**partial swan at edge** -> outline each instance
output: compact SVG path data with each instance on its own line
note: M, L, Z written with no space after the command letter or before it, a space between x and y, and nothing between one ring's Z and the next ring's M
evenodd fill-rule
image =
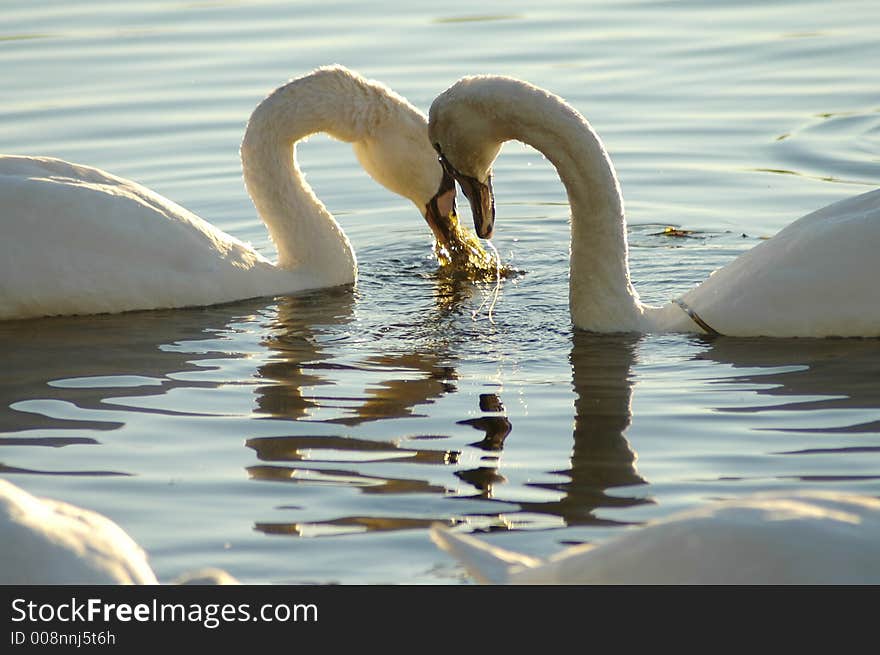
M880 559L877 555L877 545L880 540L880 500L867 496L826 491L806 491L785 493L760 493L725 501L712 502L630 531L599 544L571 547L546 560L504 550L470 536L434 526L430 535L437 545L457 559L478 582L494 584L880 584Z
M0 550L3 554L0 564L0 585L38 585L159 584L143 550L121 527L105 516L61 501L36 497L0 477ZM220 569L206 568L179 576L173 582L181 584L238 584L233 577Z
M387 87L339 66L322 68L279 87L261 102L250 117L240 151L246 188L278 252L277 264L271 262L247 244L227 234L177 204L136 183L90 167L44 157L0 155L0 319L208 305L354 283L358 274L355 254L345 233L300 174L295 152L296 142L318 131L352 144L357 158L371 176L392 191L413 201L442 245L454 237L454 183L443 172L428 141L426 116Z
M623 199L613 165L600 139L583 116L558 96L522 81L500 76L476 76L461 79L435 99L430 110L429 135L447 171L455 176L471 204L478 237L492 237L495 212L490 169L503 141L517 139L541 151L554 165L566 189L571 209L570 310L574 327L599 332L700 332L738 336L811 337L842 336L880 336L880 190L845 199L806 215L724 267L678 299L659 308L642 304L630 280Z

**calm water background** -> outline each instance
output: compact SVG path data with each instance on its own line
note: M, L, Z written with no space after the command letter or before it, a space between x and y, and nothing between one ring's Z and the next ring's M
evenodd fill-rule
M876 340L708 340L692 336L605 337L571 332L567 306L568 207L555 173L537 152L508 143L496 165L497 247L523 275L504 282L493 325L470 316L490 289L485 285L452 285L437 278L427 230L410 204L379 187L361 171L348 146L317 136L298 150L310 182L346 230L358 251L361 279L356 289L249 301L222 307L2 323L0 331L0 473L33 493L64 499L112 516L146 548L161 580L202 565L221 566L248 583L447 583L464 576L426 537L431 521L460 522L500 545L543 556L568 544L600 540L703 500L772 489L842 489L880 496L880 343ZM426 111L435 95L464 74L493 72L522 77L562 95L587 116L604 139L619 172L629 215L633 277L644 300L661 302L685 290L744 250L815 207L880 185L880 3L864 2L682 2L402 3L384 8L333 2L3 2L0 14L0 152L62 157L137 180L274 256L242 184L237 148L250 110L276 85L326 63L341 63L386 83ZM690 239L657 236L666 224L695 231Z

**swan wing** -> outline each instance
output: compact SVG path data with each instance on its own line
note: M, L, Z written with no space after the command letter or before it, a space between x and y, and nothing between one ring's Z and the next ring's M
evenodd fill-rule
M57 314L92 313L210 304L283 291L292 282L285 279L278 289L270 281L278 278L278 269L250 247L218 229L182 207L136 183L90 167L48 158L0 156L0 319Z
M867 584L880 582L880 560L877 556L877 544L880 539L880 502L876 498L829 491L805 491L782 494L760 493L726 501L708 503L627 532L595 546L589 544L568 548L544 562L499 549L471 537L439 528L432 529L433 540L458 559L479 582L525 584Z
M541 564L540 560L496 547L468 535L457 533L439 525L434 525L431 529L431 538L438 547L447 552L459 561L473 578L484 584L502 584L508 582L512 571L522 567L535 567Z
M37 498L6 481L0 479L0 549L3 553L3 561L0 567L0 584L156 584L157 581L144 552L116 523L97 513L54 500Z
M837 202L798 219L770 239L761 243L712 275L701 285L683 296L684 300L721 334L740 336L794 336L815 337L838 336L880 336L880 189Z
M873 498L835 492L808 492L783 494L763 493L725 501L709 503L646 526L635 528L588 551L576 546L550 559L545 567L528 571L534 581L557 579L582 584L861 584L880 580L880 562L876 556L880 527L880 502Z

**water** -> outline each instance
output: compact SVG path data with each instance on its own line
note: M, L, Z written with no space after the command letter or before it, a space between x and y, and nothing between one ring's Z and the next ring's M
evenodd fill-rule
M308 179L351 237L361 265L359 287L199 309L0 323L0 472L33 493L65 499L113 517L145 547L161 580L203 565L219 566L252 583L458 583L464 574L428 541L430 522L462 523L504 546L544 557L571 543L595 542L705 500L773 489L820 488L880 495L880 350L877 340L714 340L685 335L605 336L572 333L567 311L567 205L555 173L536 151L508 143L496 165L497 245L504 259L524 274L504 281L492 318L472 316L494 284L455 284L437 277L428 231L410 205L371 182L344 145L317 136L299 149ZM644 300L659 303L689 288L722 264L812 209L880 183L879 6L874 2L819 3L562 2L448 4L373 8L354 2L6 2L0 35L0 152L48 155L90 164L138 181L273 255L241 182L238 146L249 111L276 85L320 65L339 62L388 84L425 111L436 94L464 74L495 72L521 77L559 93L586 115L603 137L619 172L629 215L632 275ZM669 224L693 231L688 239L658 235Z

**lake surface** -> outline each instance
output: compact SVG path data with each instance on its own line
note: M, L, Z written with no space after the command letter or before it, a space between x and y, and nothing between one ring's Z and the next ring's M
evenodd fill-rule
M554 171L538 152L514 142L505 146L495 168L498 250L520 274L503 282L492 325L477 309L493 284L453 282L438 276L428 231L410 203L383 190L362 172L348 146L320 136L299 147L299 160L316 192L339 219L357 250L361 273L357 288L253 300L219 307L0 323L0 474L27 490L97 510L116 520L146 549L161 580L200 566L219 566L248 583L461 583L465 574L429 541L427 528L434 520L459 525L505 547L545 557L572 543L597 542L697 503L763 490L836 489L880 496L880 340L708 339L691 335L603 336L572 331L567 306L568 206ZM373 4L334 2L5 2L0 28L0 152L62 157L139 181L274 257L272 247L242 183L237 149L250 111L271 89L322 64L341 63L388 84L426 112L434 96L464 74L499 73L521 77L564 96L592 122L616 163L627 205L634 281L644 301L665 302L807 211L880 185L880 3L865 2L598 2ZM693 231L686 239L662 235L667 224Z

